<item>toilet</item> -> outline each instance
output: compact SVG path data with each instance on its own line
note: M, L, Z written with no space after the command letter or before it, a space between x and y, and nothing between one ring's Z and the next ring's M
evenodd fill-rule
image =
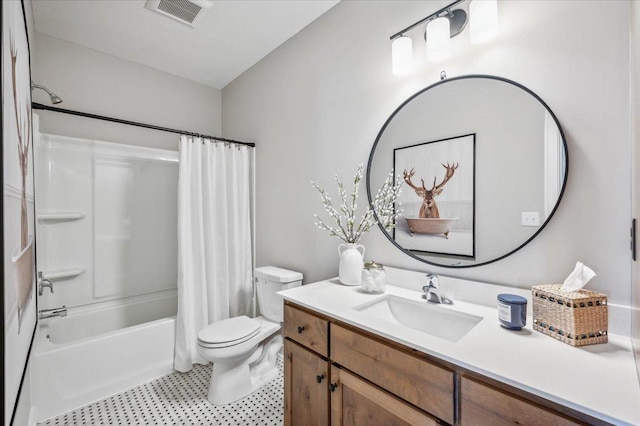
M244 398L278 376L277 356L282 346L283 340L280 330L283 319L283 299L277 292L302 285L302 273L271 266L255 268L257 297L259 309L262 315L255 318L240 316L214 322L198 332L198 352L201 357L213 363L213 369L207 400L215 405L224 405Z

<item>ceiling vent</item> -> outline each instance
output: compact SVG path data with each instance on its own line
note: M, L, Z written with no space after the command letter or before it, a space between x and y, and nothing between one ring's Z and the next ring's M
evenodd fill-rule
M213 4L209 1L203 0L147 0L145 7L150 10L154 11L188 25L193 27L195 21L202 13L203 9L210 7Z

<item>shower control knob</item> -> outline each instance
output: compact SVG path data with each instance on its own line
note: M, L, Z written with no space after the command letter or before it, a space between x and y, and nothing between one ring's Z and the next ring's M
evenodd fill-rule
M318 375L316 378L317 382L320 383L321 383L325 376L323 375Z
M299 326L298 325L297 330L300 335L305 329L305 327L303 326Z

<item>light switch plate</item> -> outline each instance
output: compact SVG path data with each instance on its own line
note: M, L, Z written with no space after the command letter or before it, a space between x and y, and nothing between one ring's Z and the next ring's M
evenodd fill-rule
M531 226L535 227L540 226L539 212L522 212L522 226Z

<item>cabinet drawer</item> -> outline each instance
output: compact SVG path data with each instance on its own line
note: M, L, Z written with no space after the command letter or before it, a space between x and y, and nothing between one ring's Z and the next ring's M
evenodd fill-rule
M460 394L461 401L460 425L511 425L515 424L526 425L576 425L580 424L559 414L494 388L462 376Z
M425 360L398 350L383 343L347 329L335 324L331 324L331 357L333 361L427 412L451 424L454 424L454 376L452 371L440 367Z
M287 304L284 307L284 336L293 340L323 356L328 357L328 321L320 318L314 315Z

